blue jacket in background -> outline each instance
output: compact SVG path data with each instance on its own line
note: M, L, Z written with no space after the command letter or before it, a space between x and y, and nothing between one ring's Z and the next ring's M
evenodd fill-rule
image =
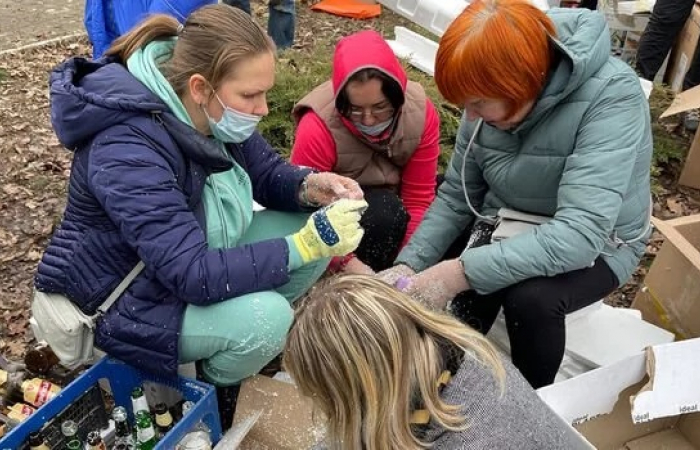
M56 68L50 78L52 124L61 143L75 153L71 170L67 203L63 219L54 234L40 262L35 280L36 288L46 292L65 294L86 313L93 313L140 259L146 267L97 325L96 345L110 354L149 371L174 375L178 366L178 336L186 304L208 305L248 293L273 289L288 282L288 246L283 238L227 249L209 249L206 240L202 188L208 174L231 169L232 163L210 139L177 119L163 102L129 73L124 66L111 59L94 61L74 57ZM310 171L286 164L257 132L243 144L227 146L232 157L250 175L254 199L263 206L278 210L300 211L297 199L299 184ZM238 318L231 318L232 327Z
M205 5L218 3L218 0L131 0L125 1L103 0L85 0L84 24L90 40L93 46L93 58L99 58L110 46L115 39L128 31L148 15L161 13L170 15L182 22L195 10Z

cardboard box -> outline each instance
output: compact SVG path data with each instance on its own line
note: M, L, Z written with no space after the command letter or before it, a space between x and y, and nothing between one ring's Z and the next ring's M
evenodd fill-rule
M700 133L696 133L689 150L678 183L685 186L700 189ZM691 109L700 108L700 85L693 88L677 94L672 104L659 118L665 118Z
M611 44L611 54L621 59L630 65L634 65L641 36L648 23L651 13L650 13L653 2L642 0L599 0L598 5L598 11L605 15L608 26L610 30Z
M667 71L665 81L674 91L678 92L682 90L684 78L690 67L698 42L700 35L700 6L695 5L684 27L678 36L670 57Z
M678 339L700 337L700 214L667 221L653 219L654 225L666 238L646 276L642 287L634 299L632 307L642 311L644 319L674 333Z
M651 347L647 351L614 364L591 371L574 378L539 389L538 393L560 417L572 425L598 450L687 450L700 448L700 416L697 412L700 402L700 384L697 377L700 372L700 338Z
M222 449L238 448L242 450L308 450L324 438L326 431L325 425L318 416L313 416L311 401L301 396L291 380L283 381L262 376L256 376L243 383L239 397L234 425L230 432L226 434L216 449L221 445ZM566 427L565 437L567 450L594 450L593 446L579 433L560 417L561 425ZM238 447L234 446L241 440L242 444ZM279 372L274 378L284 374Z
M258 375L247 380L243 383L239 394L234 422L234 428L253 417L260 415L245 437L239 449L244 450L294 450L309 449L325 435L325 424L313 417L311 400L300 395L295 385L289 382Z

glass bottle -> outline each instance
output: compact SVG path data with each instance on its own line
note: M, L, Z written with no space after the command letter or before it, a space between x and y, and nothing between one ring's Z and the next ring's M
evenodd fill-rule
M139 411L145 411L150 414L150 411L147 400L142 387L138 386L132 390L131 394L132 408L134 416L135 418Z
M38 431L30 433L28 443L29 441L29 446L30 450L51 450L48 444L45 439L44 435L41 431Z
M100 431L91 431L87 436L87 448L90 450L107 450L107 448L99 432Z
M26 369L35 374L46 375L53 368L59 364L60 360L47 343L42 341L27 352L24 358Z
M159 403L155 405L155 415L156 431L158 440L161 440L173 427L173 418L166 404L164 403Z
M20 402L15 403L8 408L3 400L0 404L0 411L9 418L19 422L23 421L36 411L35 408Z
M123 444L129 448L133 449L135 445L135 440L128 422L127 410L121 406L113 408L112 417L115 422L115 432L116 436L115 440L115 444Z
M10 372L0 369L0 395L4 398L19 401L23 401L37 407L42 405L54 397L60 392L61 388L57 385L41 378L30 378L28 372L19 371L15 372Z
M61 425L61 431L64 437L64 446L65 450L83 450L84 446L78 435L78 427L77 423L71 420L65 420Z
M155 431L151 417L149 412L141 410L136 413L137 443L136 448L139 450L153 450L157 443Z

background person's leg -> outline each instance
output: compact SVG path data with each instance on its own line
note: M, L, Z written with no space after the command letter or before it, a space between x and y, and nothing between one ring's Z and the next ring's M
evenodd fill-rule
M244 11L248 14L251 14L250 1L251 0L222 0L222 3L226 4L230 6L236 7Z
M514 364L535 389L552 383L560 366L565 351L565 315L589 305L603 298L619 286L615 275L600 256L592 267L571 272L552 277L535 278L521 282L505 290L503 307L510 341L512 359Z
M276 45L278 50L289 48L293 45L295 33L295 0L269 0L269 8L268 33L272 38Z
M360 222L365 231L363 238L355 252L356 256L364 263L368 265L376 272L389 268L398 255L400 247L405 235L409 219L409 215L405 209L402 200L393 192L387 189L375 189L369 188L364 190L365 196L368 206Z
M653 81L677 37L691 13L695 0L657 0L648 24L640 40L636 60L636 69L643 78Z

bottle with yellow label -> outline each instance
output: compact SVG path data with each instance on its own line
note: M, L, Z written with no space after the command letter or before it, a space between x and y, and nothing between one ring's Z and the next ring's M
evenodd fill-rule
M21 387L23 394L24 401L34 406L39 407L53 398L60 392L61 388L57 385L46 380L38 378L26 379L21 383Z
M26 372L21 371L10 373L0 369L0 396L15 401L23 401L35 407L39 407L54 397L60 392L61 388L57 385L41 378L29 378L30 375Z
M14 404L10 407L5 407L4 405L0 408L1 412L11 419L21 422L29 417L33 413L35 412L35 408L20 402Z

